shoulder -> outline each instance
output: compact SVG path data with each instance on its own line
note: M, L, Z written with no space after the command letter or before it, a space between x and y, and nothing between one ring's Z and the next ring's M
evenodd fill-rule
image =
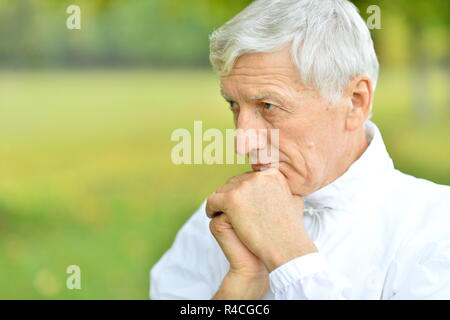
M419 298L437 298L448 297L450 285L450 240L448 236L450 232L450 187L412 176L395 170L390 177L386 204L390 205L391 201L395 201L395 209L389 211L395 221L395 230L401 242L394 244L395 255L388 273L385 291L386 297L393 297L406 299Z
M450 232L450 187L419 178L403 173L398 170L392 170L383 182L383 186L380 188L383 195L380 200L380 209L384 211L386 221L388 221L394 232L407 243L437 241L447 239Z
M392 171L390 181L390 193L396 198L398 203L407 209L422 214L427 213L427 218L437 215L445 219L450 219L450 186L443 185L424 179L415 177L397 170Z
M450 205L450 186L443 185L435 183L426 179L418 178L395 169L393 169L380 181L382 185L378 187L382 190L384 201L387 204L395 203L395 207L396 207L402 210L410 210L419 213L426 211L428 214L433 213L442 213L443 215L442 209Z
M396 212L392 213L398 216L397 225L398 231L402 233L403 237L400 251L407 251L427 253L434 252L439 255L439 252L447 254L450 248L450 243L448 235L450 234L450 187L412 176L396 170L392 174L391 183L389 189L391 201L396 201Z

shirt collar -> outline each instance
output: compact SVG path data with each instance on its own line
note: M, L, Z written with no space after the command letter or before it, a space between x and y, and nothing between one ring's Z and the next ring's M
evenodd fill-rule
M355 201L356 197L373 184L375 180L379 179L385 171L394 168L392 160L387 151L380 132L378 128L372 121L368 120L365 125L365 130L369 145L361 156L349 167L345 173L329 184L304 197L305 207L310 206L314 208L322 208L327 207L333 209L345 209L352 205Z

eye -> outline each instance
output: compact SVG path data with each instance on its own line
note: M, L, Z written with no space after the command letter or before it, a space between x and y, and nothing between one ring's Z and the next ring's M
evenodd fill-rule
M236 109L238 106L237 102L233 101L228 101L229 104L231 109Z
M268 103L263 103L263 108L268 111L275 109L276 107L275 105Z

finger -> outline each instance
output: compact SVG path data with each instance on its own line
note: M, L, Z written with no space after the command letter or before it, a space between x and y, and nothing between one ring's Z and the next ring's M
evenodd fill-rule
M216 193L224 193L234 189L235 188L237 184L250 178L254 172L247 172L238 176L234 176L228 179L225 185L222 186L216 190Z
M268 168L270 169L265 169L267 170L257 172L257 174L264 176L272 176L276 177L279 182L284 186L284 188L290 192L290 187L287 179L285 175L277 168Z
M210 225L220 225L225 224L232 228L231 223L230 223L227 215L225 214L221 214L211 219Z
M225 194L223 193L215 193L211 195L208 198L205 210L208 217L212 218L224 212L225 212Z
M228 183L220 187L216 190L216 193L225 193L235 188L236 188L236 184L232 183Z
M222 214L222 215L212 218L209 224L210 230L213 235L219 243L219 244L223 245L224 241L226 243L232 242L236 242L237 237L234 232L233 227L229 221L226 214Z
M238 237L228 219L227 214L223 214L219 216L211 219L209 227L212 234L218 243L230 264L232 265L239 264L243 257L250 255L256 259L252 252L246 247Z
M227 184L231 184L240 182L246 180L254 174L254 172L253 171L249 171L237 176L234 176L228 179Z
M262 170L258 172L258 174L263 175L275 175L280 174L280 170L279 172L278 168L270 167L272 168L262 169Z

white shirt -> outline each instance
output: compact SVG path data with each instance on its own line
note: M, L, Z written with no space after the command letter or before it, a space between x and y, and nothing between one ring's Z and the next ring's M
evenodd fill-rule
M332 183L303 198L305 205L304 223L307 231L313 239L318 251L294 259L280 266L269 274L270 288L263 299L450 299L450 187L437 184L405 174L395 169L386 149L379 131L373 122L367 121L366 131L370 144L359 159L352 164L346 172ZM229 268L228 262L209 229L210 220L205 213L205 202L179 231L172 246L151 270L150 295L151 299L209 299L215 294Z

